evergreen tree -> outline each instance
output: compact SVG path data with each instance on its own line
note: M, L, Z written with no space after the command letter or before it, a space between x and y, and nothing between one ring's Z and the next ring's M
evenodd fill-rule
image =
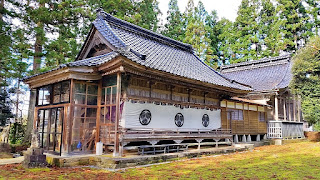
M298 95L302 98L302 107L304 119L308 121L312 124L316 123L319 129L320 121L320 70L320 36L315 36L308 42L304 48L300 49L297 53L293 58L294 65L292 69L293 77L290 86L294 93Z
M204 7L203 2L199 1L198 7L194 7L194 5L193 0L189 0L188 5L186 8L186 12L185 16L187 17L187 22L184 42L192 45L195 51L195 54L207 63L209 66L212 59L212 51L210 48L211 41L206 30L207 28L205 22L206 19L208 14Z
M258 13L258 0L243 0L239 6L238 15L234 24L234 32L236 39L235 43L232 48L235 53L237 59L233 62L238 62L250 60L254 59L258 59L260 57L261 49L261 45L259 42L258 28L259 29L257 21Z
M218 57L219 65L228 64L231 60L231 62L235 59L236 59L235 53L232 51L232 47L235 41L234 29L233 24L230 20L223 18L219 21L218 21L214 29L217 35L218 40L218 44L217 48L218 48L216 56L217 55Z
M261 56L264 57L274 56L278 56L280 51L283 44L281 40L282 36L280 32L280 28L282 24L282 23L277 15L276 8L270 0L262 0L261 3L262 8L259 14L258 20L259 28L259 39L260 43L263 47L261 48L263 48Z
M297 50L304 45L304 44L308 38L308 28L304 25L308 24L309 16L304 5L302 0L278 0L277 13L278 11L279 15L280 21L282 21L280 29L282 34L283 34L283 46L281 50L285 51L286 52L291 52Z
M180 11L177 2L177 0L170 0L169 5L169 9L167 13L167 23L165 24L165 28L163 32L161 33L164 34L166 36L179 41L183 41L185 32L185 27L183 23L183 19L182 16L183 16Z

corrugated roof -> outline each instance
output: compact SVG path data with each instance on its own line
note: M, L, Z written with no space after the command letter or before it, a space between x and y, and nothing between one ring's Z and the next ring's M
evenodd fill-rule
M291 70L292 65L291 61L291 55L284 55L286 56L281 56L269 58L265 58L258 60L239 63L229 65L221 67L221 73L226 76L226 77L251 86L253 87L255 91L265 91L279 89L288 87L292 77Z

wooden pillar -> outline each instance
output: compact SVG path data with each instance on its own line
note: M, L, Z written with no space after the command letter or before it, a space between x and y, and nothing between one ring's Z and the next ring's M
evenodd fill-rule
M293 100L293 110L294 114L293 112L293 119L295 123L296 121L296 99L294 95Z
M70 95L69 100L70 98L70 104L69 109L70 107L69 114L70 112L68 122L69 129L68 127L69 132L65 132L65 136L66 135L68 134L67 149L67 153L70 153L71 151L72 135L73 122L74 110L74 81L75 80L71 79L70 84Z
M115 129L115 133L114 148L114 152L113 156L119 156L119 145L120 147L119 138L119 129L120 113L120 104L121 88L121 72L118 72L117 75L117 86L116 103L116 114Z
M278 95L275 95L275 99L274 104L275 102L274 109L274 118L277 122L279 120L278 111Z
M287 121L286 106L286 98L283 98L283 109L284 121Z
M96 122L96 137L95 139L96 143L100 141L100 119L101 115L100 117L101 111L101 105L102 89L102 80L100 80L98 86L98 92L97 103L98 109L97 107Z
M291 112L291 104L292 102L289 98L288 103L288 111L289 121L292 121Z
M299 123L300 121L301 123L301 103L300 99L301 99L298 95L298 115L297 113L298 117L297 119Z

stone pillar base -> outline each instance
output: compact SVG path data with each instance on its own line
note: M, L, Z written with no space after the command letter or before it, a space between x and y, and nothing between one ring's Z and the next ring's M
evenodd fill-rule
M28 148L28 150L24 152L24 161L22 163L24 167L28 168L43 167L47 167L48 165L47 161L46 160L46 155L43 154L43 152L44 152L42 148Z

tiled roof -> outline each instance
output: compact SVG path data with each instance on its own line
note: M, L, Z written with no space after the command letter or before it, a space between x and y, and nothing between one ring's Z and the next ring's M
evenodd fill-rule
M100 56L76 61L62 66L58 68L69 66L98 66L120 54L137 63L153 69L162 71L183 77L209 83L216 85L241 90L250 91L253 89L248 86L228 79L208 66L199 59L193 52L192 46L169 38L154 32L145 29L127 22L114 17L104 12L100 12L97 18L93 23L94 26L101 35L103 35L106 40L117 49L115 52Z
M98 56L93 57L81 60L68 63L60 65L58 67L45 72L40 73L35 75L29 76L23 79L25 80L29 79L33 77L48 73L60 69L67 67L79 67L84 66L89 67L96 66L100 65L109 61L115 57L119 55L119 53L114 51L112 52Z
M192 46L169 38L145 29L114 17L106 13L101 13L93 23L97 29L101 34L106 35L105 38L116 47L122 45L122 41L125 45L126 49L128 49L126 57L131 56L131 60L144 66L176 75L209 83L221 86L250 91L250 87L229 80L202 62L193 52ZM137 58L137 54L144 55L146 58ZM115 36L109 41L111 33ZM114 44L113 43L113 39L117 39Z
M284 55L286 56L281 56L269 58L265 58L258 60L254 61L250 61L223 66L221 68L221 73L228 78L235 80L242 83L247 84L254 88L255 91L263 91L274 90L288 87L292 77L291 70L292 63L291 62L291 55Z

